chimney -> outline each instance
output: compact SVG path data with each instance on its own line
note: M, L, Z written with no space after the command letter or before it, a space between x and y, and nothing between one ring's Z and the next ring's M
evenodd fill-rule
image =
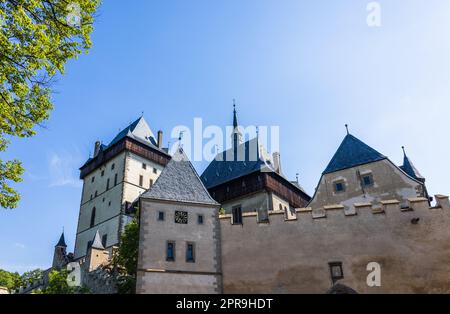
M273 154L273 159L275 171L279 174L281 174L281 162L280 153L276 152L274 153Z
M163 143L162 144L163 139L163 133L160 129L158 132L157 138L158 136L157 141L158 148L160 148L161 150Z
M96 157L100 151L101 143L100 141L96 141L95 146L94 152L94 156L92 157Z

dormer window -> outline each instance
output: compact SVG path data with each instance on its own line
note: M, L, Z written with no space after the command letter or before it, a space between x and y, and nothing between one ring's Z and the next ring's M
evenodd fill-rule
M372 174L364 174L366 175L362 175L362 182L365 187L373 186L374 182Z
M345 182L342 180L334 182L334 191L337 193L341 193L345 192Z

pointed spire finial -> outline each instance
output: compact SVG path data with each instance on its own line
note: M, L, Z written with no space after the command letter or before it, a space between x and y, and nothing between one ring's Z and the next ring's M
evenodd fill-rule
M296 180L298 184L299 182L299 173L296 173Z
M238 127L237 119L236 106L236 102L234 98L233 100L233 127L236 128Z
M406 156L406 153L405 146L402 146L402 149L405 156Z
M348 124L345 124L347 135L349 135L349 131Z

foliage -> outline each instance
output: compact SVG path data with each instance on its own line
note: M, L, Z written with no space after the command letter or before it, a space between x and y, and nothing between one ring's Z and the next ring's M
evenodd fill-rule
M58 271L54 270L49 273L48 284L45 288L36 292L36 294L86 294L91 292L87 288L73 287L68 284L68 271L64 270Z
M219 215L225 215L226 213L225 209L224 208L220 208L219 211Z
M100 0L1 0L0 5L0 152L4 152L7 148L10 137L29 137L35 134L34 127L47 120L53 107L50 96L52 91L51 84L58 73L64 74L64 67L67 61L76 57L83 52L87 52L91 46L90 34L93 30L93 19ZM0 158L0 206L6 208L15 208L21 196L9 185L13 182L20 182L24 170L19 160L5 161Z
M30 271L24 273L21 277L22 286L23 285L28 285L28 284L32 285L37 282L41 280L43 277L43 271L39 269L34 270Z
M21 276L16 272L14 273L10 272L0 269L0 287L5 287L9 290L13 290L20 286L21 284Z
M128 293L134 293L135 289L137 266L139 239L139 224L137 218L135 218L126 226L123 234L122 234L118 250L113 257L113 264L119 273L118 283L119 293L125 294Z

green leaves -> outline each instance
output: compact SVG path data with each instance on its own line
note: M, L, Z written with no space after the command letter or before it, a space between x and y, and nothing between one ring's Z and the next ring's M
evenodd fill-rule
M101 0L1 0L0 5L0 152L5 151L7 147L7 138L14 137L29 137L35 134L34 127L47 120L53 107L51 99L51 84L55 75L64 74L64 67L67 61L76 57L83 52L87 52L92 44L90 36L93 30L94 15ZM8 184L10 181L19 182L24 170L19 161L4 162L0 158L0 206L7 208L15 208L20 197ZM13 173L7 175L9 171Z

